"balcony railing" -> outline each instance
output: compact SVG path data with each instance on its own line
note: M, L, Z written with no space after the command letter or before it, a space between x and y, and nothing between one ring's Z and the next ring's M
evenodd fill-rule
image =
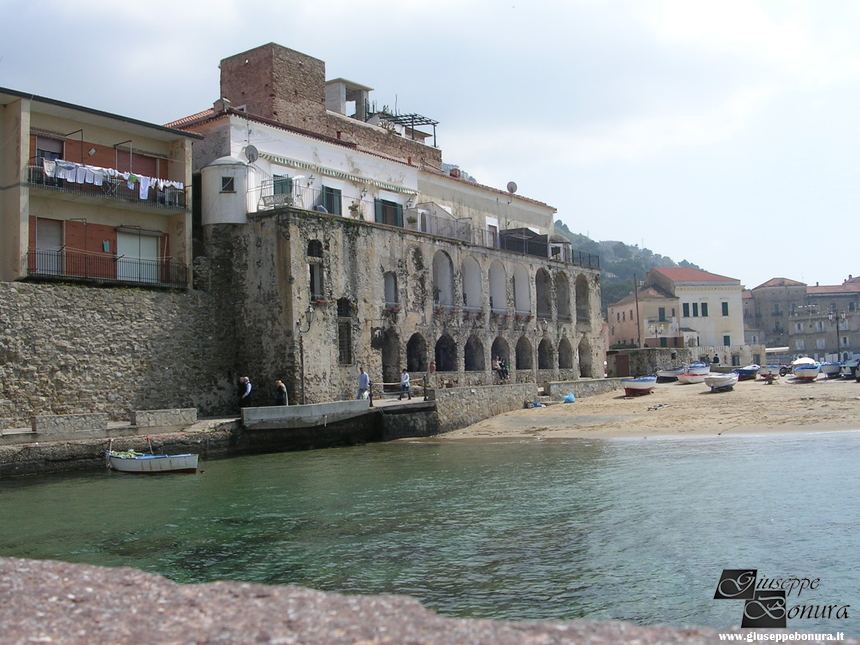
M184 210L186 206L186 196L185 189L180 189L170 186L165 186L163 190L159 190L155 185L151 186L142 199L139 183L132 184L132 188L128 188L128 181L120 177L104 177L101 181L101 186L94 183L78 183L67 179L63 179L47 176L42 166L28 166L28 186L66 193L89 196L128 203L134 203L166 209Z
M187 287L188 269L184 264L172 262L167 259L153 260L111 256L64 249L52 250L30 249L28 253L28 268L27 272L29 276L55 280L108 283L177 288Z

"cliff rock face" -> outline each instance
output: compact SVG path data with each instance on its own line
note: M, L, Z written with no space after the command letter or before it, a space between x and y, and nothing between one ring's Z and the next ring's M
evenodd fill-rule
M642 627L620 622L513 622L449 619L436 615L411 598L394 596L343 596L294 587L222 582L197 585L177 585L162 577L131 569L113 569L56 562L0 558L0 641L6 645L49 643L91 645L95 643L128 644L181 644L192 643L269 644L432 645L436 644L503 645L591 645L633 643L641 644L707 644L721 642L716 631L696 628ZM844 645L860 645L860 640L847 639Z

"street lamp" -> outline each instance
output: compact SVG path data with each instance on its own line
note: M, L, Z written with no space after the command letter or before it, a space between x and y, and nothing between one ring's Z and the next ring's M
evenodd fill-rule
M839 337L840 324L840 320L845 320L845 313L846 312L842 311L837 314L836 310L831 310L828 314L828 318L831 323L835 323L836 327L836 360L837 364L840 360Z
M651 335L657 339L657 346L660 347L660 336L663 332L665 328L661 323L660 325L651 325L649 328Z
M302 405L306 404L305 391L305 375L304 360L303 339L303 335L309 332L311 325L313 321L315 312L312 306L309 304L307 310L301 315L296 323L298 334L299 332L300 348L301 384ZM302 327L302 317L307 321L307 328L303 330Z

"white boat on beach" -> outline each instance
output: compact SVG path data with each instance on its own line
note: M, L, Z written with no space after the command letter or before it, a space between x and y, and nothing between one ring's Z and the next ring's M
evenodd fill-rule
M758 371L758 375L765 377L775 377L780 375L780 366L776 365L772 365L768 366L764 366L760 367Z
M828 362L820 364L820 372L828 379L832 378L836 378L841 375L842 363L840 362Z
M686 373L693 374L697 374L706 375L710 373L711 369L711 364L702 362L698 362L692 364L687 367Z
M674 380L678 378L680 374L685 374L687 367L685 366L672 369L661 369L656 371L656 375L659 380L669 381Z
M678 382L682 384L698 384L704 382L706 376L702 374L685 373L681 374L677 377Z
M712 392L731 390L738 381L738 374L735 372L729 372L727 373L716 373L708 375L704 380L706 386L710 387Z
M626 397L635 396L651 393L657 381L657 376L645 376L632 379L625 379L621 381L622 387L624 387Z
M820 372L820 366L816 364L817 365L799 365L794 368L794 376L796 380L803 381L812 381L816 380Z

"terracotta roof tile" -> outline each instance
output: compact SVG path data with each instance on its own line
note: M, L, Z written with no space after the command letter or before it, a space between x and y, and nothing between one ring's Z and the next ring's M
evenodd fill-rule
M754 288L755 289L767 287L777 287L800 286L806 286L805 283L800 282L780 277L776 277L769 280Z
M696 269L685 267L657 267L650 270L662 274L677 283L682 282L741 282L737 279L712 273Z

